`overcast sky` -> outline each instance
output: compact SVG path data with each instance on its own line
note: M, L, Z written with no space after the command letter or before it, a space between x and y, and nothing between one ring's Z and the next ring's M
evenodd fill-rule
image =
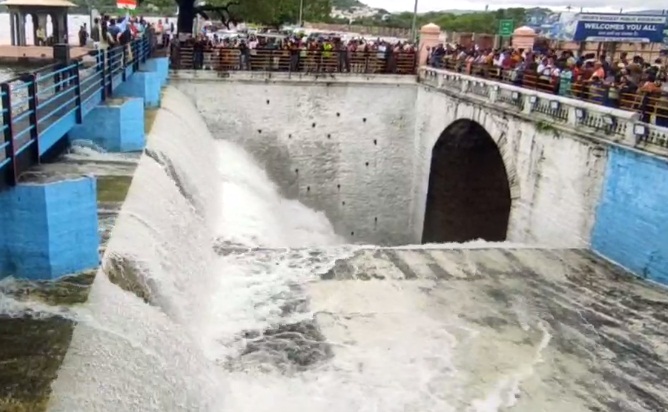
M570 4L574 10L584 6L584 11L595 12L618 12L620 8L630 11L638 9L638 5L642 5L642 9L659 9L668 8L665 0L645 0L641 1L635 0L581 0L578 2L571 2L560 0L526 0L521 3L517 3L516 0L498 0L492 1L470 0L466 2L461 2L459 7L455 6L453 2L438 0L418 0L418 8L420 12L432 11L448 9L483 10L488 3L491 9L513 7L546 7L558 10L563 10ZM362 2L372 7L385 9L392 12L403 11L412 11L414 6L414 0L362 0Z

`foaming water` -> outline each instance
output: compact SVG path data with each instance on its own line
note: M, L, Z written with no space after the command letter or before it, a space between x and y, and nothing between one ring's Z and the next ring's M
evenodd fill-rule
M344 239L336 235L331 224L322 212L316 212L308 208L296 200L288 200L280 196L277 187L270 181L265 172L251 158L249 154L235 144L227 141L217 141L219 156L219 169L223 182L222 191L223 195L221 220L219 230L219 236L223 242L252 247L297 247L330 246L344 243Z
M132 410L155 411L188 410L222 410L225 388L221 370L203 355L198 331L202 328L200 315L208 309L203 305L215 282L212 269L217 258L212 248L214 236L210 228L216 226L215 216L220 204L219 191L211 189L206 183L218 180L211 137L195 111L179 93L167 91L149 138L145 156L141 157L126 200L120 212L103 260L107 274L120 282L127 291L110 282L105 273L99 273L94 282L87 303L81 308L71 345L54 385L51 410ZM131 292L141 293L146 302Z
M520 383L531 377L550 338L546 327L541 345L516 348L516 335L540 330L537 318L513 301L518 319L512 338L498 346L514 363L495 372L488 359L471 359L469 345L485 346L496 335L482 334L462 317L472 311L461 303L474 299L475 291L463 282L442 291L430 280L403 281L396 278L322 281L343 261L357 273L393 271L375 256L389 251L436 249L436 245L380 249L370 246L350 246L336 234L326 217L293 200L285 200L252 158L233 143L214 140L194 106L178 90L167 88L127 197L114 228L102 263L105 270L96 276L87 304L67 311L65 316L77 322L69 351L53 386L50 411L106 410L247 412L434 411L491 412L510 406ZM491 246L486 242L473 242L460 246L464 265L474 276L478 269L466 256L467 251ZM72 158L102 158L106 155L84 145L68 155ZM0 301L0 308L19 313L26 308L14 301ZM60 314L60 309L41 307L39 312ZM477 378L476 368L486 371L482 380Z
M298 305L305 299L302 286L328 270L336 260L350 253L345 247L334 250L289 250L293 247L330 246L342 243L325 217L296 202L283 200L258 166L233 145L214 141L194 107L177 90L167 89L148 141L147 147L139 162L127 198L119 214L103 259L104 272L97 276L86 304L72 315L77 323L71 345L53 389L50 410L133 410L156 411L187 410L223 411L227 393L227 370L277 363L278 357L286 355L279 350L272 356L262 349L247 358L248 342L244 337L282 323L307 321L312 315ZM85 144L79 144L67 157L71 160L109 159L107 155ZM267 253L216 253L214 246L222 243L238 246L275 248Z

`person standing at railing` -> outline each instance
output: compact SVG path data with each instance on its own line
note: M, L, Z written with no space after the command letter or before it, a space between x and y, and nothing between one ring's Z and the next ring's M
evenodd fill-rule
M85 47L88 37L88 32L86 28L86 23L84 23L80 28L78 34L79 46L81 47Z
M161 19L159 19L156 26L155 27L155 32L156 36L157 44L160 47L164 47L163 41L163 37L164 27Z
M239 49L239 70L250 70L250 49L246 43L245 39L241 39L238 47Z
M205 54L210 55L211 51L212 47L212 43L206 35L199 34L195 40L193 47L194 69L201 69L205 68ZM209 57L206 62L206 67L209 68L211 67L211 59L209 55Z
M94 49L99 49L101 36L101 32L100 21L99 17L94 18L94 23L91 29L91 38L93 42Z
M174 24L169 22L169 18L165 18L165 23L163 29L163 43L164 47L169 47L171 39L174 33Z
M291 39L288 44L289 51L290 55L290 71L295 72L299 71L300 63L300 58L301 50L298 41Z
M110 19L107 26L107 34L106 38L108 42L111 47L115 46L117 43L117 39L120 32L120 31L116 23L116 19Z
M567 61L565 65L559 76L558 95L565 97L571 97L572 95L573 78L574 74L573 69L573 64Z
M47 40L46 32L44 28L38 25L36 29L36 45L39 46L45 46L46 44L46 38Z
M339 38L335 38L334 43L334 52L336 53L338 62L338 72L342 73L345 72L350 72L350 58L348 48L344 42Z

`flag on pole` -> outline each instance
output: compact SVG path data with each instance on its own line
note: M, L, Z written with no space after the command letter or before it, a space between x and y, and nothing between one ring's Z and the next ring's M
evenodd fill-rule
M117 7L120 9L125 9L132 10L136 9L137 5L137 0L117 0Z

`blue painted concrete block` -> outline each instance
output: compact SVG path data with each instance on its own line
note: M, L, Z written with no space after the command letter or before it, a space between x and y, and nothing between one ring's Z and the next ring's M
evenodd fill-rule
M160 106L160 100L161 86L159 74L157 72L147 71L137 71L114 91L114 95L120 97L139 97L144 99L145 107L156 108Z
M20 278L37 280L52 279L97 267L99 263L99 246L96 181L94 177L83 177L77 179L37 184L22 184L0 193L0 224L3 234L0 238L0 277L13 276Z
M618 148L610 148L603 193L597 211L592 237L592 247L595 251L627 268L637 274L668 285L668 163L649 156Z
M47 129L43 130L39 136L39 155L41 156L55 144L65 137L70 129L76 124L76 112L73 110L63 116L53 123Z
M161 57L157 58L153 58L149 59L142 65L142 69L146 71L156 72L159 74L162 86L166 85L168 79L169 73L169 59L166 57Z
M145 145L144 120L144 104L142 98L128 98L124 99L111 99L93 109L84 119L83 124L75 125L69 133L70 140L89 140L110 152L121 152L142 151Z

